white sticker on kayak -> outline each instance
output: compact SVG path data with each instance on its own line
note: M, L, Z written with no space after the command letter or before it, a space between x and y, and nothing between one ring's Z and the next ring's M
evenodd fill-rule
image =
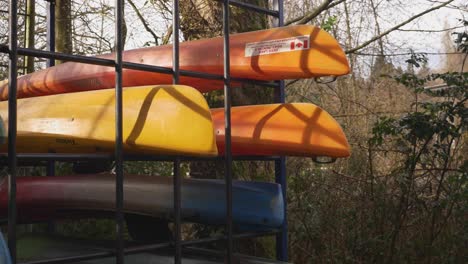
M257 42L247 43L245 47L245 57L264 55L277 53L294 51L301 50L306 50L310 48L310 35L305 35L303 36L299 36L281 39L272 40Z

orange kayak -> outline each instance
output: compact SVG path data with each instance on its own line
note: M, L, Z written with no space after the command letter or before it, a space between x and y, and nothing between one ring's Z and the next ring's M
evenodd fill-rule
M274 155L320 157L329 157L333 158L348 157L350 153L350 148L343 130L335 119L328 113L316 105L303 103L290 103L286 104L253 105L247 106L233 107L231 113L232 151L234 155ZM224 109L211 109L216 135L216 140L219 154L223 155L225 146L224 127Z
M347 58L336 40L325 31L311 25L299 25L230 35L230 49L231 73L232 77L267 81L271 80L305 78L325 76L337 76L346 74L350 71ZM72 62L68 62L57 66L23 76L18 78L18 98L91 90L111 88L115 86L115 75L113 67L99 66ZM215 38L184 42L180 44L180 69L222 75L223 71L223 38ZM172 45L166 45L125 51L123 57L123 61L172 68ZM123 83L124 87L172 83L172 75L166 74L124 69L123 74ZM223 82L216 80L208 80L181 76L180 83L189 85L203 92L219 89L223 88ZM8 81L2 81L0 85L0 100L6 100L8 96ZM114 54L106 54L98 57L109 59L114 59Z

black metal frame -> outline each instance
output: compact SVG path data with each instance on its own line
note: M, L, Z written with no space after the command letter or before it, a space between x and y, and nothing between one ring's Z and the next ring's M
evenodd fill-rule
M17 1L10 1L9 10L10 8L9 25L9 83L8 92L9 90L8 107L9 118L8 121L8 166L9 170L8 177L8 244L12 261L14 263L16 263L16 221L17 217L16 200L16 170L17 166L16 151L17 115L17 101L16 97L17 83L17 62L18 58L17 51Z
M271 16L276 19L276 26L283 26L283 0L273 0L275 11L235 0L215 0L222 3L223 10L224 76L188 71L179 70L179 0L173 0L173 69L162 67L123 62L122 57L123 49L122 28L124 0L115 0L115 14L116 20L115 29L116 43L115 60L95 58L84 56L72 55L55 52L55 0L48 0L47 21L47 43L48 51L21 48L17 47L17 5L18 0L9 0L9 46L0 45L0 52L9 54L8 143L8 155L0 155L0 162L7 160L9 169L8 180L8 243L13 263L16 263L16 170L19 162L30 162L45 161L48 173L54 174L55 161L97 160L95 159L115 160L116 166L116 211L115 215L117 235L115 252L104 252L87 255L31 262L27 264L71 262L113 256L119 264L124 263L124 255L138 253L171 246L175 249L174 259L176 264L181 263L182 247L213 242L225 240L226 244L227 263L233 263L233 238L240 238L270 235L276 235L277 259L287 261L287 223L286 219L281 229L262 232L239 234L233 234L232 209L232 160L270 160L275 162L275 176L276 182L282 185L284 202L286 211L286 170L284 157L265 157L251 156L233 157L231 151L231 92L230 85L231 81L244 82L275 88L276 102L285 102L284 81L272 83L230 77L229 36L229 9L231 5ZM16 154L17 110L17 65L18 55L23 55L47 58L47 67L53 66L55 59L65 60L114 67L116 74L116 86L115 90L116 104L115 110L116 120L115 129L116 133L115 142L116 146L114 155L96 154ZM173 84L178 84L180 75L224 81L225 133L225 156L221 157L201 159L197 157L171 156L123 155L122 118L122 68L173 74ZM126 248L123 239L124 224L123 203L124 199L123 186L123 160L141 160L172 161L174 176L174 241L165 243ZM180 162L191 160L223 160L225 165L226 199L227 216L225 236L188 241L181 241L181 217L180 213L181 187Z

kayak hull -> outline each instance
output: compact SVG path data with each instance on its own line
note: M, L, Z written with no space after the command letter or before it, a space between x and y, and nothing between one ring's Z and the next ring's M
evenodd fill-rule
M189 95L186 90L194 91L187 88L172 90L167 87L163 89L159 88L137 87L124 89L124 119L125 149L127 153L211 155L219 154L224 155L225 148L224 123L224 108L208 110L201 98L188 99ZM92 91L18 100L18 129L17 152L22 153L89 153L112 152L114 144L114 117L113 90ZM233 106L231 114L232 155L276 155L313 157L324 156L335 158L350 156L350 148L343 130L334 118L321 108L312 104L300 103ZM0 116L6 116L6 102L0 104ZM141 98L152 97L150 106L144 107ZM136 120L144 120L144 125L138 125ZM2 145L0 151L6 152L7 147ZM160 140L164 145L157 145Z
M108 174L89 175L18 177L17 182L17 198L18 218L20 222L30 222L50 220L58 216L81 217L80 211L86 212L113 212L115 208L115 176ZM281 186L273 183L233 181L233 221L237 226L252 228L279 227L284 220L284 207ZM171 177L133 175L125 175L124 182L124 212L172 220L173 216L173 181ZM225 186L223 180L183 179L181 193L181 216L184 221L214 225L224 225L226 220L226 213ZM7 182L5 178L0 185L0 217L7 217L8 205L7 199L8 193Z
M123 89L123 145L125 153L139 153L165 155L173 155L216 156L217 152L211 116L208 106L203 96L196 90L188 86L176 85L162 85ZM22 153L88 153L113 152L115 147L115 90L105 90L22 99L18 100L17 133L17 152ZM6 102L0 102L0 116L3 120L3 142L0 146L0 151L7 152L6 132L8 123L8 106ZM190 129L186 128L189 123Z
M232 78L244 78L265 81L283 79L290 79L346 75L349 71L349 65L346 56L337 41L325 31L316 27L308 25L298 25L258 31L235 34L230 35L230 72ZM68 62L47 69L19 77L17 84L17 98L111 88L115 86L115 76L114 67L109 67L72 62ZM223 76L223 38L215 38L184 42L180 44L180 69L219 75ZM124 51L122 59L126 62L172 68L172 45L167 45ZM123 87L172 83L172 75L160 73L123 69ZM223 88L223 80L210 80L181 76L180 83L192 86L202 92L206 92ZM0 84L0 100L6 100L8 96L8 82L3 80ZM116 55L109 54L98 56L98 58L113 59Z
M234 155L274 155L320 157L321 156L336 158L348 157L350 153L350 148L343 130L336 120L328 113L316 105L304 103L287 103L281 104L254 105L233 107L231 111L231 119L232 151ZM224 109L212 109L211 111L216 133L216 138L219 154L223 155L225 151L224 114Z

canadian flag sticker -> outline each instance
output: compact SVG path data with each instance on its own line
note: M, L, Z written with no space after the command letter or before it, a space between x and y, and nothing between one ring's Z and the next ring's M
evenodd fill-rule
M299 36L287 38L257 42L247 43L245 47L245 57L259 56L264 55L278 53L296 51L302 50L306 50L310 48L310 35L305 35L303 36Z

